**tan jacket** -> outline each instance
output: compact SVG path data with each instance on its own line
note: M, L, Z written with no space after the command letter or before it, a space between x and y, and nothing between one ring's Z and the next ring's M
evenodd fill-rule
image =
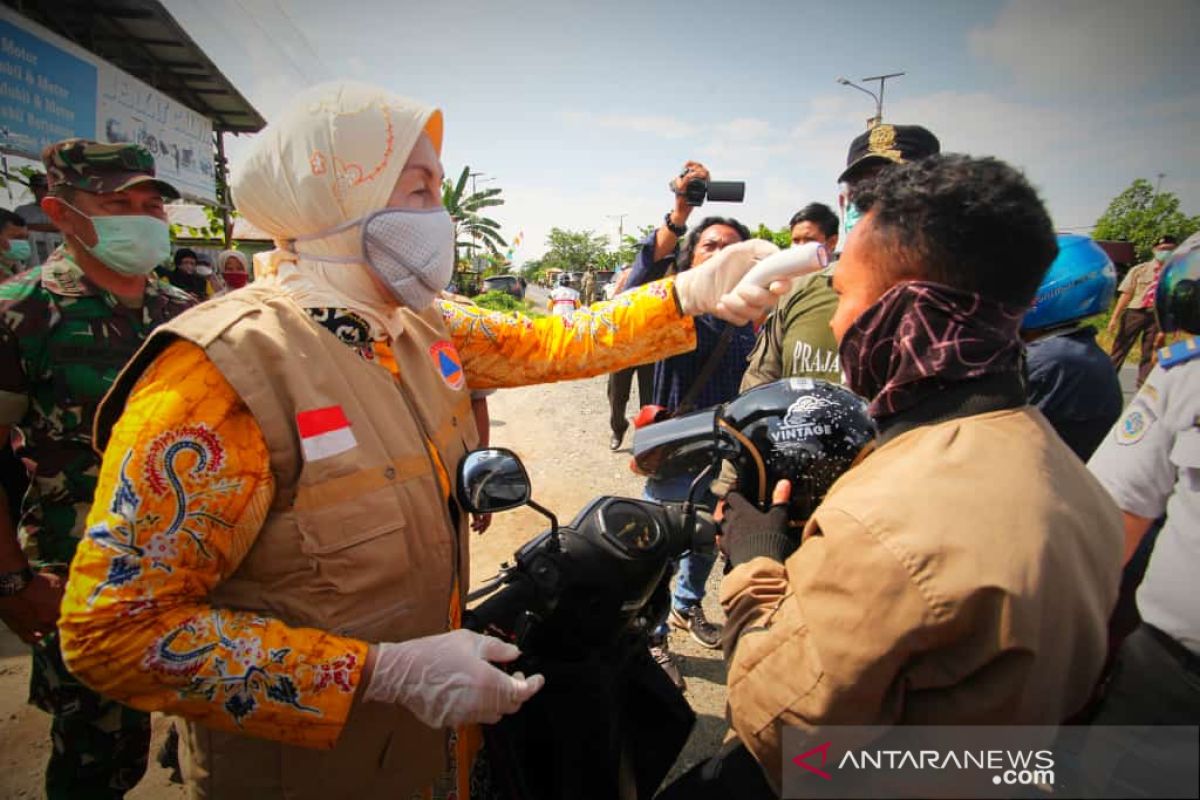
M966 417L913 429L884 444L836 483L805 528L802 546L783 564L761 556L737 567L722 583L721 599L728 616L726 640L737 644L730 660L728 704L732 727L778 786L781 754L781 729L786 726L925 724L1056 724L1078 710L1087 699L1104 663L1107 620L1116 600L1122 553L1122 518L1114 502L1035 409L1027 407Z
M434 344L448 339L437 309L407 315L404 334L392 344L404 381L398 383L384 367L365 361L275 288L251 287L209 302L157 330L116 383L98 418L97 441L103 443L137 377L165 346L179 337L201 346L254 415L268 446L276 490L271 511L249 552L233 574L210 593L214 605L261 612L295 626L313 627L372 642L405 640L448 630L452 594L468 586L465 515L431 498L444 497L428 442L451 475L463 454L478 443L468 390L447 385L429 354ZM356 703L333 751L318 751L217 731L190 722L185 740L191 753L185 768L198 796L224 798L278 796L291 798L404 797L432 782L446 767L446 733L426 727L401 706ZM349 421L355 446L334 455L306 461L297 432L296 413L340 405Z

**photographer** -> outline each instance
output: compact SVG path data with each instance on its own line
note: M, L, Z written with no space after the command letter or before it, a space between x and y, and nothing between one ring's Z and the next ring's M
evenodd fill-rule
M654 403L673 415L711 407L737 397L739 383L755 339L753 325L733 326L712 316L696 317L697 346L694 351L657 362L654 373ZM699 266L723 248L750 239L749 230L737 220L707 216L689 234L686 223L711 186L709 171L701 164L690 160L670 185L675 194L674 208L665 215L664 222L643 240L631 268L627 287L633 287ZM696 642L707 648L720 647L722 627L707 620L701 605L715 556L690 553L681 559L669 617L669 626L688 631ZM675 502L685 500L696 473L686 473L647 482L644 495L648 499ZM662 623L656 632L652 653L678 687L686 687L667 646L668 622ZM712 510L717 499L706 488L697 501ZM678 240L688 234L681 249ZM774 247L763 242L763 249Z

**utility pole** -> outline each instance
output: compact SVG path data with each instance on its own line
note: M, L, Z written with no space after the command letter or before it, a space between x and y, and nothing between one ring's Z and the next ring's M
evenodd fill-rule
M217 195L217 202L221 212L224 235L224 247L227 251L230 248L233 236L233 223L230 211L232 204L229 192L228 175L228 161L225 154L224 139L224 130L214 130L216 155L215 164Z
M1156 195L1160 193L1163 179L1166 174L1161 172L1157 174L1157 179L1155 191Z
M868 120L868 129L873 128L881 123L885 83L889 79L904 76L906 72L898 72L883 75L866 77L861 79L864 83L874 81L879 82L878 95L871 91L843 77L837 78L837 83L854 88L869 95L876 101L876 115Z
M619 250L623 242L623 219L630 214L626 213L623 213L621 214L607 215L607 218L612 219L618 219L618 237L617 244L615 249Z

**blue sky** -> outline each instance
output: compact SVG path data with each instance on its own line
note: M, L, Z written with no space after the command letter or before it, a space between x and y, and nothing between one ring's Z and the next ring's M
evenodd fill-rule
M525 231L517 262L541 255L546 234L553 225L616 236L616 214L625 214L625 231L659 221L672 202L665 184L690 157L707 163L715 178L747 181L746 203L704 208L777 228L808 201L833 202L847 147L875 109L869 97L834 81L905 70L908 74L887 86L883 118L892 123L921 123L938 134L944 150L998 156L1022 168L1042 193L1058 226L1078 229L1092 224L1111 198L1137 177L1145 177L1180 195L1186 213L1200 214L1200 48L1200 1L1148 0L1139 3L1102 0L927 0L919 2L545 2L399 2L395 0L166 0L169 10L269 120L304 85L340 77L369 81L442 107L447 123L443 160L449 175L469 164L502 186L508 203L494 213L509 236ZM233 161L246 149L246 136L229 147Z

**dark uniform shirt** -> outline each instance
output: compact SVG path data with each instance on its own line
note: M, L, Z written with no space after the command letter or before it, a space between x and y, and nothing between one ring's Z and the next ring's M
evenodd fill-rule
M1044 337L1027 345L1028 400L1042 412L1068 446L1086 463L1123 411L1123 396L1117 375L1108 356L1095 341L1095 329L1083 327Z
M697 345L693 351L677 355L655 364L653 403L675 411L705 366L726 329L733 329L732 338L715 370L691 403L694 410L707 408L730 400L738 395L740 382L755 342L753 325L734 326L714 316L702 315L695 318ZM640 244L626 285L627 289L663 278L674 264L676 257L674 253L657 262L653 261L656 234L652 231Z
M92 424L98 403L150 330L194 304L195 300L164 282L149 278L142 308L129 308L90 282L62 247L42 265L0 285L0 425L13 426L18 455L34 467L33 478L22 504L19 534L28 559L37 566L68 564L80 539L94 492L101 458L92 450Z

